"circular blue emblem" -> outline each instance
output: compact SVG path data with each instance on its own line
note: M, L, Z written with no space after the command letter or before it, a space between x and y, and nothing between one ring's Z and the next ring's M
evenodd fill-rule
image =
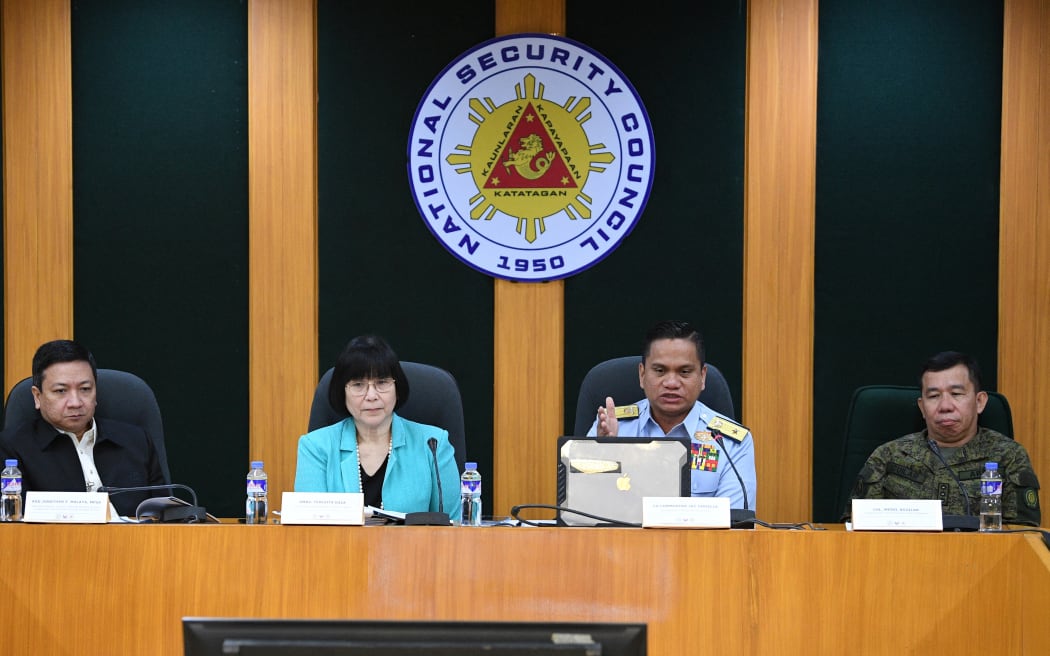
M470 266L493 277L528 282L561 279L583 271L609 255L634 228L648 200L654 174L655 156L651 123L633 86L611 62L586 46L566 38L529 33L494 39L476 46L448 65L431 85L417 107L408 143L408 174L414 200L427 227L449 252Z

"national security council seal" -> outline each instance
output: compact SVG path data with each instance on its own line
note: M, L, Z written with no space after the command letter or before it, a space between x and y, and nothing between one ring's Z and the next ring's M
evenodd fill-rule
M496 38L478 45L449 64L429 87L419 104L412 123L408 147L408 174L414 201L428 229L450 253L473 268L496 278L527 282L562 279L585 270L608 256L635 227L647 202L654 174L655 156L651 125L640 98L624 75L607 59L579 42L537 33Z

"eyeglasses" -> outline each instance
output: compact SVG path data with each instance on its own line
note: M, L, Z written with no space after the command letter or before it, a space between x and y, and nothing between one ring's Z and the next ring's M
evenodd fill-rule
M346 384L346 389L352 396L359 397L364 396L367 392L369 386L373 386L377 393L387 393L393 390L395 386L395 380L392 378L383 378L375 380L359 380L351 381Z

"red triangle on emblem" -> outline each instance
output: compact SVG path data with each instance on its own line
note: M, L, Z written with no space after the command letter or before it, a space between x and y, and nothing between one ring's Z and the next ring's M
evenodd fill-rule
M575 189L577 185L562 157L532 104L528 103L518 120L499 158L498 166L494 167L484 185L485 189Z

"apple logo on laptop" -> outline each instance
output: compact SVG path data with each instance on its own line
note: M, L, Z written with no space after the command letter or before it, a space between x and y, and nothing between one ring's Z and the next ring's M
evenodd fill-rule
M616 487L621 491L628 491L631 486L630 478L627 474L623 474L617 478Z

